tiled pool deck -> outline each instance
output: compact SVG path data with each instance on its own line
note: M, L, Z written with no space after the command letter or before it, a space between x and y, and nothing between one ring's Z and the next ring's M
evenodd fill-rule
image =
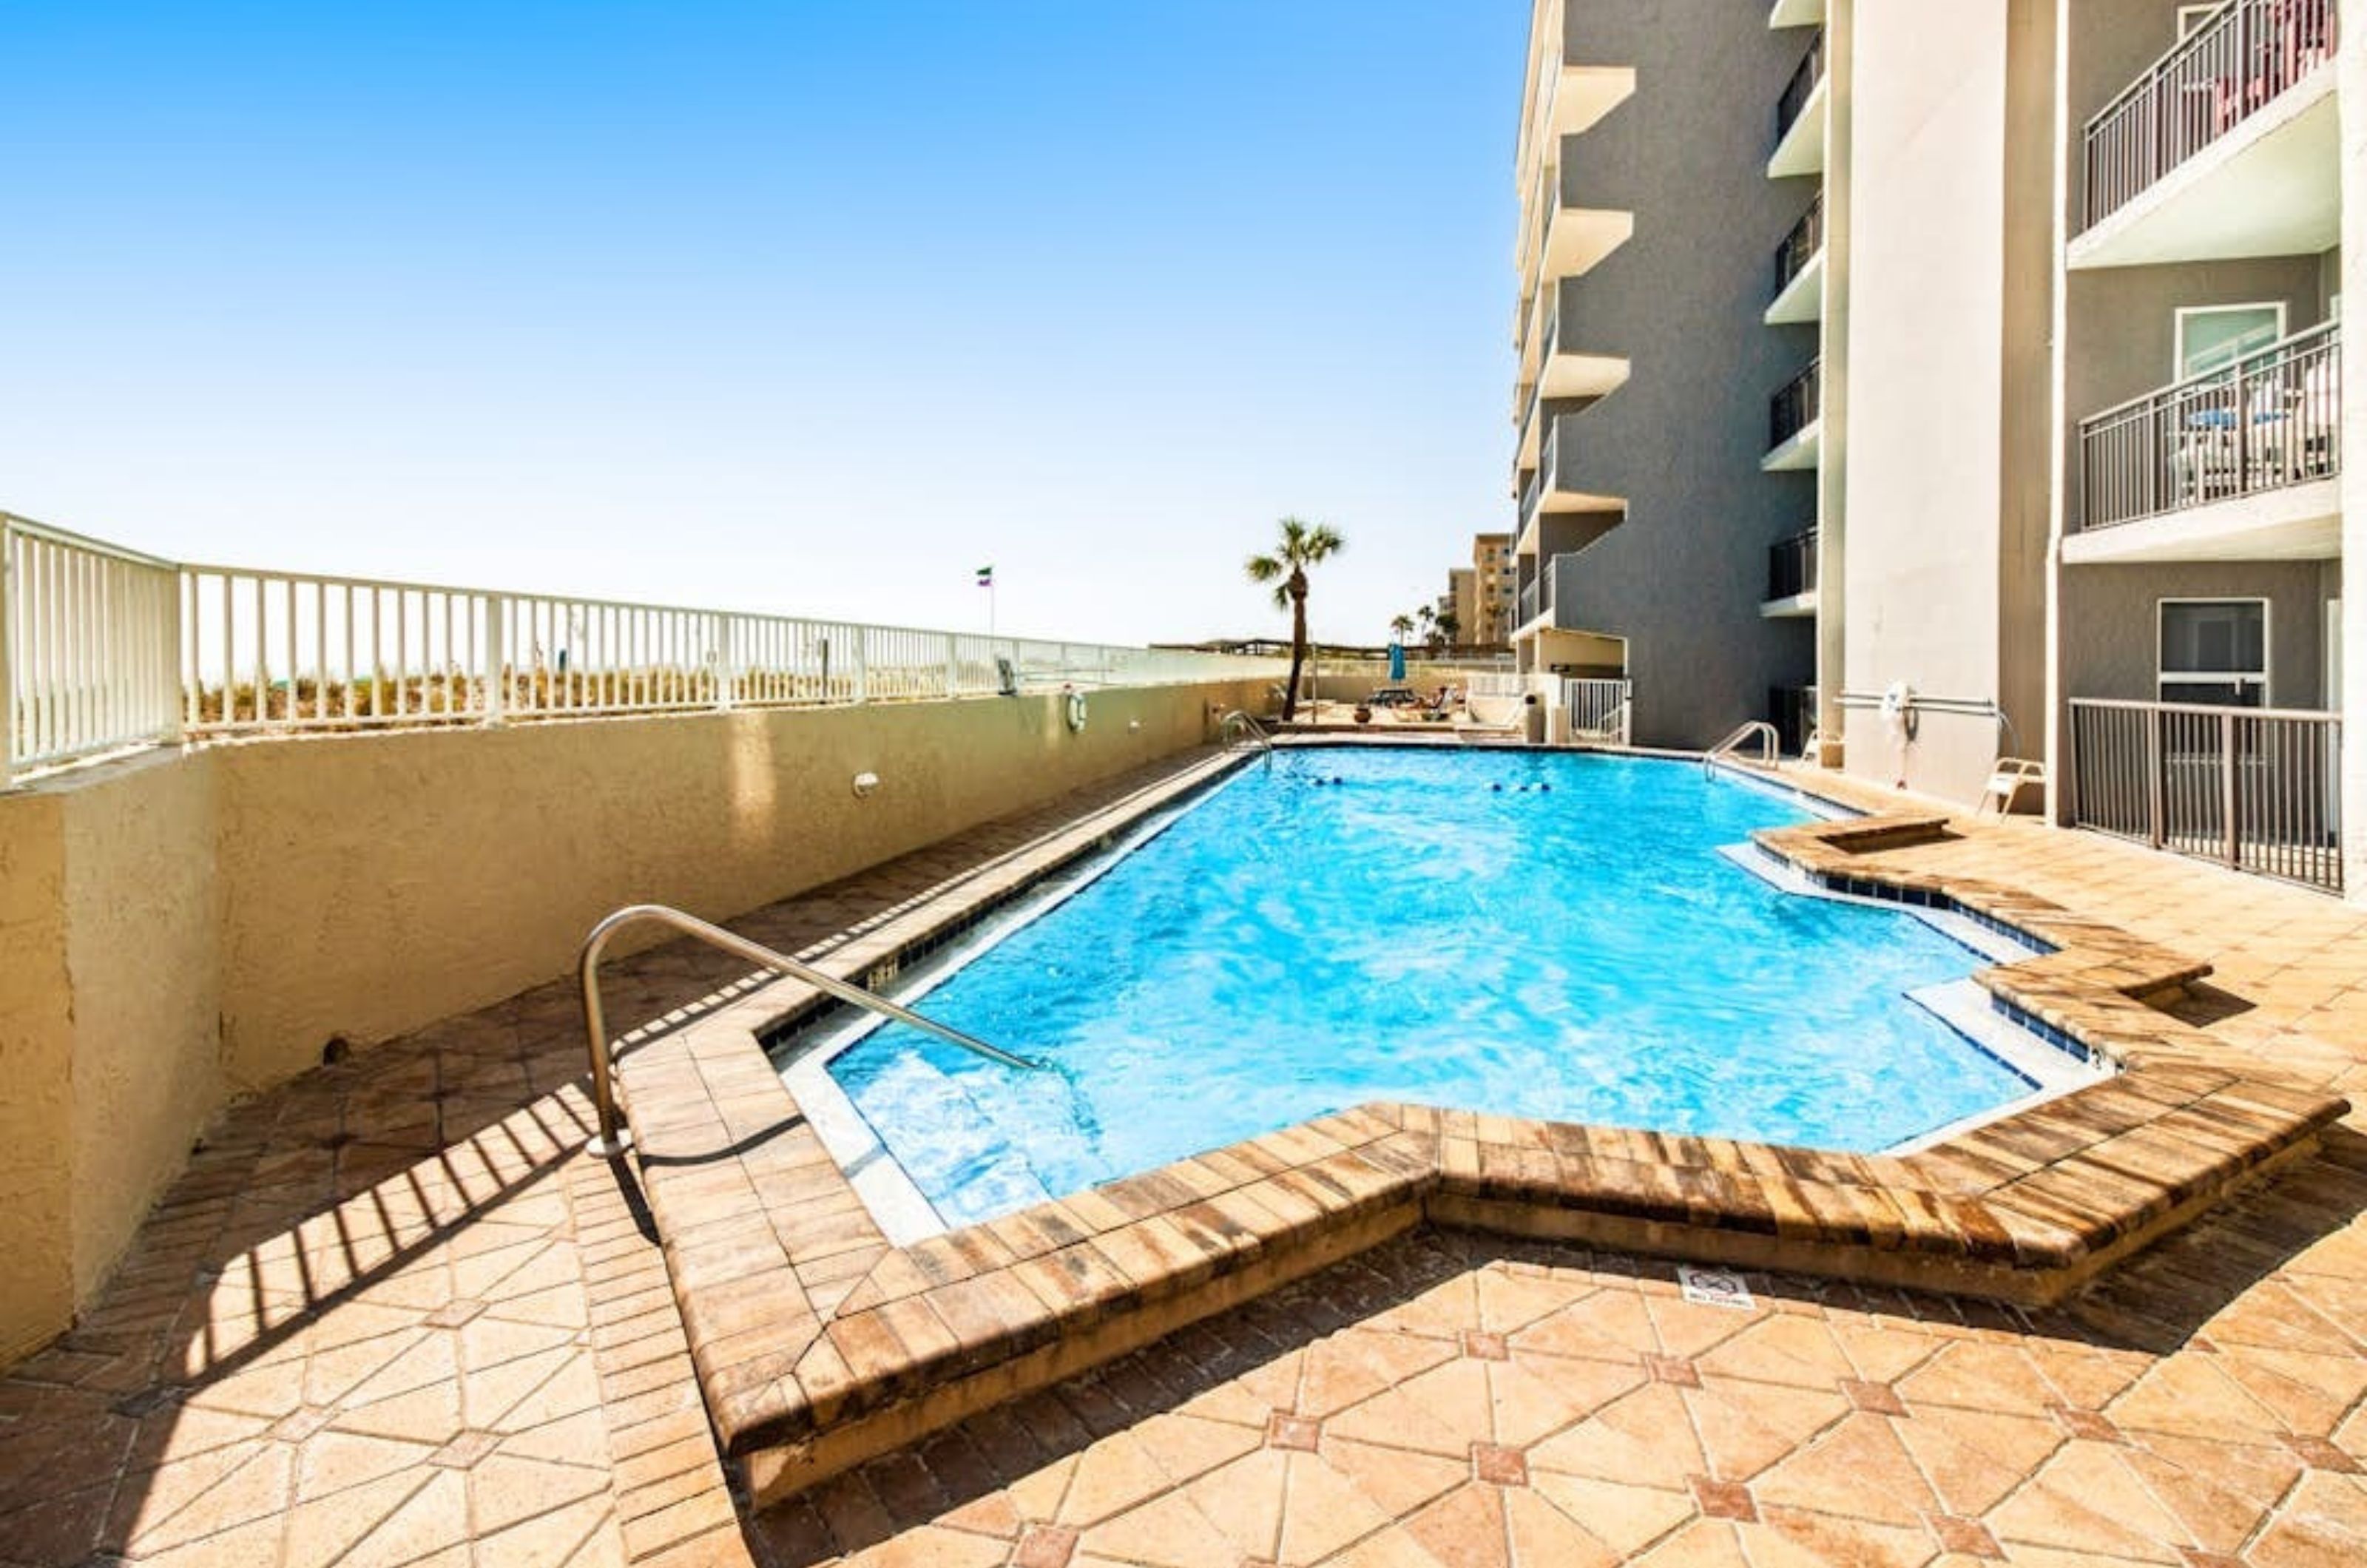
M1320 1233L1373 1247L1086 1373L956 1423L753 1517L727 1492L689 1350L696 1337L710 1372L739 1364L735 1335L773 1338L798 1308L850 1321L904 1299L866 1219L825 1197L722 1235L685 1235L765 1168L795 1178L820 1154L765 1111L772 1078L703 1043L781 1008L777 994L714 996L734 966L675 947L611 964L611 1016L620 1021L711 997L629 1060L649 1186L575 1153L589 1117L572 991L558 984L321 1071L232 1114L145 1228L132 1258L83 1327L0 1382L0 1562L673 1562L1057 1563L1772 1562L2357 1562L2367 1558L2367 1156L2355 1112L2305 1156L2063 1305L2041 1309L1759 1271L1750 1310L1686 1303L1667 1264L1580 1246L1435 1228L1391 1201L1388 1167L1326 1199L1356 1224ZM2015 823L1852 855L1853 867L2031 894L2214 973L2177 990L2163 1034L2203 1060L2221 1048L2321 1090L2367 1088L2367 912L2103 840ZM993 828L734 924L759 941L864 967L925 915L932 891L1011 875L1042 834L1116 795ZM796 1288L735 1307L732 1280L760 1278L778 1255ZM980 1291L978 1335L1025 1329L1016 1303ZM712 1287L685 1335L673 1284L705 1271ZM1405 1135L1402 1126L1333 1128L1341 1154ZM704 1114L661 1114L671 1080L705 1099ZM674 1276L652 1238L672 1205Z

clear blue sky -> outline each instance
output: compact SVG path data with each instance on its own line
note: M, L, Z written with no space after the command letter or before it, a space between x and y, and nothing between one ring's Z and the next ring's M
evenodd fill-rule
M1437 592L1475 528L1508 525L1512 178L1527 0L855 0L255 4L11 0L0 12L9 95L0 128L0 507L186 558L973 627L984 618L972 569L997 564L1003 630L1133 641L1282 626L1240 567L1285 511L1335 523L1352 548L1318 581L1319 634L1377 638L1389 615Z

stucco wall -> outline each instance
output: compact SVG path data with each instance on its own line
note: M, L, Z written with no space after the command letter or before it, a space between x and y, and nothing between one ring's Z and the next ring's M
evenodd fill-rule
M2233 562L2086 566L2064 573L2062 628L2066 697L2152 700L2157 699L2157 604L2163 598L2267 598L2271 678L2268 706L2316 709L2323 700L2325 562Z
M0 1235L9 1264L0 1270L0 1366L9 1362L63 1324L74 1303L72 1271L73 1109L71 1086L72 1016L67 978L67 901L62 807L53 796L26 795L0 802Z
M206 1122L230 1100L314 1066L333 1036L363 1047L562 974L588 926L620 904L651 900L724 919L1204 741L1214 711L1265 705L1265 679L1227 684L1093 693L1083 730L1070 731L1059 696L557 723L229 744L70 773L0 796L0 1365L65 1327L74 1304L92 1293ZM878 793L858 800L849 786L858 771L879 774Z
M2031 0L1965 0L1944 6L1857 6L1853 14L1850 210L1845 688L1870 696L1898 682L1929 697L2004 704L2011 728L1982 716L1924 710L1908 744L1866 707L1849 710L1845 762L1851 771L1956 799L1975 796L2000 749L2037 750L2044 738L2045 567L2053 404L2047 336L2054 255L2051 213L2028 193L2044 189L2051 142L2052 8Z

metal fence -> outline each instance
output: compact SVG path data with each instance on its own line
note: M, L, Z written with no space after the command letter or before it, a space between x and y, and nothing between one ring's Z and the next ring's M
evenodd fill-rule
M1780 144L1800 116L1824 73L1826 39L1820 28L1779 97L1775 111L1774 144Z
M1823 196L1821 186L1806 211L1777 247L1774 258L1774 282L1770 296L1771 301L1779 298L1823 247Z
M952 697L1061 686L1146 685L1274 676L1287 666L1279 659L1007 637L490 590L175 563L0 514L0 785L25 773L137 745L184 739Z
M2232 130L2331 57L2336 45L2338 0L2233 0L2173 47L2087 123L2084 134L2084 226L2092 226L2135 198L2186 159Z
M2104 527L2209 502L2332 477L2340 470L2340 324L2328 321L2216 368L2083 420L2079 431L2082 529Z
M1778 541L1769 546L1766 600L1789 600L1815 591L1818 585L1818 530L1813 527Z
M1631 682L1624 679L1567 678L1562 681L1562 700L1573 739L1619 746L1630 745Z
M1770 450L1780 447L1820 417L1821 360L1813 361L1794 379L1770 398Z
M2331 713L2077 699L2071 702L2073 818L2078 825L2263 875L2339 893L2343 886L2339 805L2340 722Z

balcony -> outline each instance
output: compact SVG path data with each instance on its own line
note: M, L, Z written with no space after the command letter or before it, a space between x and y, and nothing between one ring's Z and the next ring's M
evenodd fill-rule
M1813 527L1769 546L1767 593L1760 607L1764 618L1812 616L1817 613L1818 564L1818 530Z
M1785 471L1814 468L1819 465L1821 444L1821 359L1812 361L1801 374L1773 395L1770 404L1770 448L1761 460L1762 470Z
M1583 133L1634 93L1637 74L1632 67L1569 64L1557 60L1558 48L1542 62L1532 103L1530 120L1524 130L1518 177L1525 184L1531 169L1548 161L1546 150L1562 138Z
M1524 362L1523 381L1515 395L1523 401L1518 413L1521 434L1515 466L1523 468L1539 467L1539 442L1544 438L1545 401L1600 398L1625 384L1631 367L1625 356L1567 352L1561 344L1563 311L1549 309L1541 320L1534 371Z
M1775 251L1773 291L1763 319L1771 325L1813 322L1821 319L1825 269L1823 195L1820 187L1809 208Z
M1623 503L1619 498L1585 491L1579 488L1576 438L1569 434L1569 416L1556 416L1540 422L1552 427L1544 437L1539 462L1521 494L1518 547L1522 553L1535 554L1535 532L1540 517L1571 513L1617 511Z
M2337 0L2231 0L2212 19L2180 41L2087 123L2083 139L2084 191L2079 236L2068 247L2067 265L2083 268L2323 252L2339 241L2339 130L2333 78Z
M1825 36L1820 29L1779 99L1775 114L1775 142L1767 171L1771 179L1819 175L1824 171L1828 92L1825 70Z
M2078 443L2081 506L2078 533L2065 542L2065 559L2075 562L2169 560L2330 558L2339 554L2340 324L2329 321L2213 370L2105 411L2080 423Z

